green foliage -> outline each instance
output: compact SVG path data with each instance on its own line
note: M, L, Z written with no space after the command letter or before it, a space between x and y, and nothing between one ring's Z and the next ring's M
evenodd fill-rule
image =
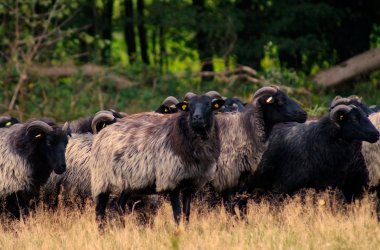
M317 87L311 79L318 71L366 49L380 47L380 29L378 5L377 1L337 2L333 1L293 0L273 1L269 0L197 1L189 0L185 1L177 0L145 0L142 14L137 12L137 0L133 0L134 18L125 16L125 1L120 0L76 0L60 1L47 0L19 1L5 0L0 3L0 64L3 69L0 73L0 112L6 112L15 93L15 87L30 65L99 64L107 62L107 72L116 74L138 84L128 88L119 86L104 75L91 77L78 74L49 78L28 75L22 85L12 112L24 119L35 116L51 116L61 121L68 120L93 113L102 108L113 108L131 113L155 109L166 96L173 95L180 98L188 91L201 93L214 88L227 96L238 96L249 102L252 93L263 84L275 84L286 87L291 95L295 97L314 115L322 114L335 94L348 95L355 93L361 96L370 104L378 103L380 99L379 73L374 73L370 77L355 79L351 85L328 90ZM212 60L215 72L229 71L239 64L250 66L258 70L261 82L256 85L241 79L227 82L219 78L206 82L193 75L203 67L205 57ZM135 61L127 52L125 30L126 18L133 18L136 47ZM107 14L105 9L109 1L113 2L112 23L107 25ZM141 26L146 30L146 49L141 44ZM143 64L141 56L145 49L150 59L150 65ZM111 38L105 36L107 29L112 33Z

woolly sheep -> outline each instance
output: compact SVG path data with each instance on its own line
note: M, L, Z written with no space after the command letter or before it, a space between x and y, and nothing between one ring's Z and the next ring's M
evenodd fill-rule
M91 120L91 125L89 126L86 124L82 127L78 127L77 131L84 131L90 126L92 133L73 133L68 142L65 153L67 169L65 173L58 175L53 173L43 189L43 198L44 202L54 209L58 204L58 195L62 193L64 198L65 204L69 204L71 200L73 203L79 202L81 208L83 206L86 199L91 197L91 186L90 167L88 163L89 158L94 135L98 133L98 129L101 129L107 125L114 123L118 119L114 116L115 112L108 111L100 111L95 114Z
M349 192L363 192L363 190L343 190L351 169L357 166L357 159L361 156L360 147L361 141L367 141L374 144L379 138L379 133L366 116L362 110L353 105L343 105L342 104L334 107L328 114L316 121L311 121L304 124L294 123L288 123L276 125L273 130L269 139L269 146L262 159L257 170L248 182L250 190L258 188L277 193L288 194L292 194L304 188L312 188L318 191L330 188L342 190L347 199L351 199L354 194Z
M184 112L166 115L151 113L142 113L129 116L120 121L105 128L98 134L94 140L91 152L91 173L92 193L96 203L96 217L102 229L107 201L110 193L116 190L122 190L125 194L138 193L168 193L171 201L175 222L178 223L181 215L180 200L180 192L183 192L183 211L187 221L190 215L190 197L194 189L202 186L211 179L215 171L216 161L220 152L218 124L214 120L213 110L217 109L225 103L221 100L212 101L210 97L204 95L191 97L187 103L183 102L176 105Z
M1 178L0 185L0 197L5 200L5 209L18 219L21 215L20 208L23 214L28 215L29 201L38 196L41 186L45 184L52 171L58 174L62 174L66 168L64 152L68 141L67 136L67 125L62 130L55 122L48 120L32 120L22 124L16 124L6 129L0 129L0 135L2 139L0 142L0 174Z
M252 103L247 105L243 112L227 113L220 113L215 117L220 127L221 153L217 163L217 171L211 183L212 188L218 193L221 194L228 212L233 213L233 209L234 205L231 200L232 196L238 191L240 181L245 175L254 173L267 147L266 141L270 134L273 126L277 123L290 121L303 122L307 119L307 113L294 101L288 97L285 93L276 87L265 87L260 89L254 94Z

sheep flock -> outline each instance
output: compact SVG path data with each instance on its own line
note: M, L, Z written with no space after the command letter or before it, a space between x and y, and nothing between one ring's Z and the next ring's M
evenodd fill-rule
M195 200L206 203L210 210L218 204L222 205L231 217L245 218L248 212L247 202L250 198L255 202L266 197L279 197L290 196L310 190L318 191L333 190L341 194L342 203L351 203L362 198L365 193L377 194L378 214L380 214L380 144L379 140L380 112L356 96L334 98L327 113L318 119L308 119L307 114L298 103L277 86L258 88L247 104L235 97L225 97L213 90L199 95L189 91L181 98L169 96L153 111L130 114L113 110L101 110L95 114L62 124L47 118L36 118L23 122L14 117L5 115L0 117L0 215L12 220L26 219L36 206L41 204L54 211L58 205L60 196L64 206L84 209L89 203L94 206L94 217L101 232L107 225L107 211L111 211L120 216L139 207L143 212L154 214L162 199L167 199L170 203L175 223L190 222L191 203Z

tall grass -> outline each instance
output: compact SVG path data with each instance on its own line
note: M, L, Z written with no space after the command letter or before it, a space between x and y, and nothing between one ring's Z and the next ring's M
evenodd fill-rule
M54 212L49 212L40 207L28 220L19 222L12 222L8 225L2 225L0 229L0 249L380 249L380 226L376 219L374 205L370 199L366 198L361 201L344 207L333 201L325 199L316 203L310 199L302 200L298 197L286 200L281 206L274 206L264 201L258 204L250 202L247 221L229 217L221 207L211 210L201 204L195 204L192 209L191 222L187 225L182 225L178 228L174 225L170 205L165 201L148 224L141 224L134 214L125 216L125 224L124 228L116 219L110 219L105 234L99 234L94 219L94 206L88 206L83 213L76 210L61 208Z

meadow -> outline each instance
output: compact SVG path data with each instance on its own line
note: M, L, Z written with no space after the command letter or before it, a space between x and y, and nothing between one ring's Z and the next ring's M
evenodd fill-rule
M221 206L211 210L206 205L197 203L193 204L190 223L186 225L182 224L178 227L174 224L170 205L167 201L163 201L155 216L151 216L147 223L141 223L135 212L124 216L124 226L113 216L109 219L107 228L103 234L99 234L94 217L94 207L89 204L82 213L76 209L69 209L61 206L54 213L39 206L29 219L20 222L15 221L0 225L0 249L380 249L380 225L377 221L373 199L369 197L350 205L343 205L326 194L322 194L317 199L307 196L304 200L299 197L288 198L279 206L270 205L269 201L262 201L258 203L250 202L247 220L229 217Z

